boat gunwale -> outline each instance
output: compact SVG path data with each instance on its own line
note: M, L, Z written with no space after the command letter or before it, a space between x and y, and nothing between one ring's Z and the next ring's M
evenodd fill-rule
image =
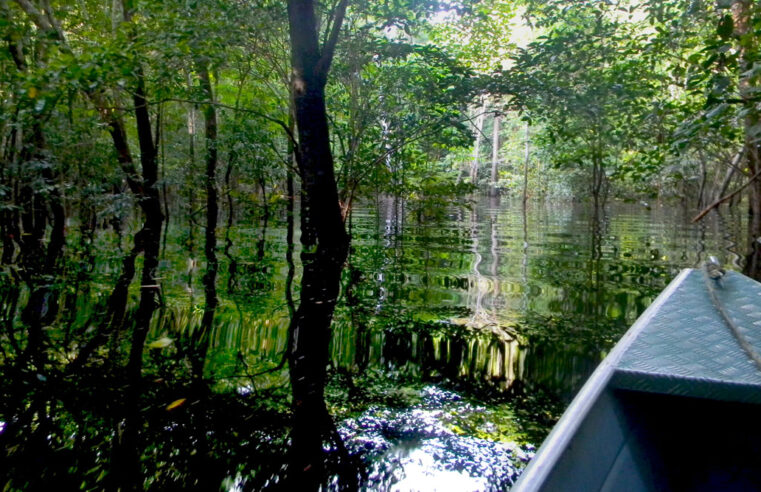
M635 322L598 366L578 393L545 440L511 491L529 492L540 490L586 417L594 406L600 396L608 387L620 359L636 338L652 320L657 313L694 269L686 268L679 273Z

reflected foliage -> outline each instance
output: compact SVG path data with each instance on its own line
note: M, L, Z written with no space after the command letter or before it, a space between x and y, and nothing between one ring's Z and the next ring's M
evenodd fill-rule
M347 450L355 457L348 465L328 440L324 482L336 489L349 473L368 484L410 472L398 445L422 454L447 449L477 454L501 442L515 450L541 441L566 404L615 341L682 267L698 265L706 251L723 252L729 268L741 268L741 240L716 226L694 228L680 211L615 204L597 227L598 237L590 240L593 216L586 207L532 206L525 215L509 203L478 202L470 208L447 208L439 220L420 221L404 202L382 199L355 209L352 218L352 250L342 278L342 297L337 305L330 349L326 402ZM290 393L283 358L288 342L289 309L282 296L290 275L297 286L301 272L290 270L286 259L287 214L275 207L266 229L235 224L227 233L230 255L219 255L219 285L225 286L234 275L239 288L220 290L201 382L193 377L194 331L201 328L203 313L203 277L192 272L181 231L171 226L157 273L162 279L162 296L147 336L137 430L143 488L161 490L176 488L206 490L222 484L255 490L283 485L290 421ZM116 231L80 228L71 241L94 246L66 249L62 270L53 278L63 306L48 326L37 363L25 355L27 333L22 313L29 300L28 286L7 267L0 279L3 378L0 382L0 440L5 453L3 476L8 489L40 488L54 482L69 488L95 489L114 485L113 450L122 425L128 378L123 366L128 340L116 331L77 368L77 350L92 341L129 248L118 252ZM420 437L424 424L415 420L406 429L368 438L370 421L392 428L415 408L435 413L436 436ZM461 398L441 415L425 390L432 384ZM139 294L135 285L127 292L134 307Z

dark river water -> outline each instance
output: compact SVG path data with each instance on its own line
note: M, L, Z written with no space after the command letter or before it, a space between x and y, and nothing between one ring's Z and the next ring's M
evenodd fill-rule
M356 207L351 218L352 247L334 320L326 399L345 449L361 463L360 487L375 490L499 490L509 488L570 400L616 341L682 268L697 266L712 254L731 268L742 269L744 224L739 215L709 216L702 224L690 224L691 213L676 206L610 203L602 214L594 214L590 203L531 202L525 211L521 203L484 198L470 205L423 213L396 199L385 198ZM207 406L166 382L181 372L182 340L191 339L203 316L203 252L200 228L170 226L160 268L162 303L148 338L146 367L157 386L155 412L146 405L144 467L149 470L144 485L156 489L197 483L198 461L176 458L186 452L196 457L199 420L211 427L200 439L209 439L205 465L216 459L222 463L215 472L229 491L265 488L277 484L282 462L277 456L287 445L288 371L281 363L287 345L290 308L285 292L289 284L298 300L299 271L287 262L288 235L283 217L263 218L252 216L230 230L220 230L219 306L204 370L215 396ZM53 357L64 361L78 333L86 337L87 321L114 283L127 241L105 231L91 245L97 252L87 289L77 287L58 324L50 328ZM107 469L108 444L115 434L93 430L91 426L119 427L101 406L85 398L73 402L57 396L72 411L55 414L61 427L61 447L70 449L72 484L97 484L95 476ZM10 489L35 483L19 471L28 457L20 456L9 464ZM20 392L34 404L33 390L6 382L5 393ZM3 406L0 436L14 416ZM265 417L238 421L241 411ZM244 440L239 431L242 425L253 426ZM30 380L46 381L39 373ZM88 384L78 380L78 391ZM3 357L4 368L13 358Z
M373 471L364 483L368 489L409 490L497 490L507 488L588 376L617 340L682 268L699 266L709 255L716 255L731 268L741 268L743 252L735 241L742 236L741 220L714 216L700 225L690 223L691 213L674 206L612 203L597 217L586 203L530 203L525 212L520 202L482 199L470 207L450 208L433 219L420 220L399 201L384 199L355 209L351 222L353 247L336 316L331 353L335 369L343 376L332 387L340 396L332 409L349 450L362 455ZM255 315L255 321L222 325L216 334L217 353L240 351L260 357L259 363L272 363L286 347L288 314L281 304L286 267L273 258L274 277L266 316ZM362 395L373 403L366 410L361 404L346 412L343 398L357 385L366 387ZM269 230L271 245L283 241L283 230ZM430 396L445 394L444 403Z

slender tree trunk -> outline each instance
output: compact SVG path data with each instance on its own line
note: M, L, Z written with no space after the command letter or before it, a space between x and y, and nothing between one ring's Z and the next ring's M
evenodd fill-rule
M497 186L498 168L499 159L500 141L499 135L500 131L500 116L496 113L493 121L492 148L492 161L490 185L490 196L498 196Z
M268 200L266 190L266 183L263 176L258 180L262 196L262 223L260 239L257 244L257 258L260 262L264 259L266 250L266 238L269 216L269 211Z
M476 121L476 137L471 164L470 175L470 180L473 185L477 185L478 174L479 168L480 150L483 134L483 129L487 104L487 100L484 96L481 109Z
M294 249L294 203L295 199L294 192L293 173L289 168L286 178L287 191L288 195L287 208L286 258L287 267L288 267L285 284L285 296L290 318L293 319L295 311L292 286L295 274L295 266L293 257Z
M301 223L302 261L303 269L300 301L290 326L291 340L288 356L294 415L290 469L291 477L305 489L317 490L323 475L322 442L332 425L324 400L325 377L329 358L330 326L339 291L341 271L348 252L349 239L343 224L334 172L325 102L325 86L337 39L348 2L344 0L337 7L332 30L324 46L320 48L314 0L289 0L288 7L293 75L292 90L299 141L297 155L302 181Z
M528 174L530 158L530 151L529 126L528 121L525 125L525 150L524 155L523 190L522 198L523 204L523 208L525 209L528 197Z
M707 179L707 168L705 159L703 153L699 150L698 154L700 166L700 180L698 193L697 206L698 211L706 204L705 197L705 191Z
M128 364L128 371L131 380L138 381L142 363L142 353L151 317L158 304L159 290L156 279L156 271L159 261L160 239L163 221L159 192L156 185L158 178L157 153L153 140L149 113L141 75L134 98L138 137L141 153L141 162L143 173L143 184L146 194L144 234L145 234L144 262L141 279L141 294Z
M232 294L235 291L237 283L237 259L232 255L231 250L233 245L230 233L234 223L234 203L232 191L232 173L237 157L234 147L232 145L228 155L227 164L224 177L225 188L225 192L227 200L227 216L225 232L225 245L222 253L229 259L227 290L228 294Z
M294 318L296 309L294 303L292 286L295 274L295 266L293 257L294 249L294 206L295 202L294 175L293 166L298 166L296 151L297 150L293 140L289 140L288 149L288 164L286 176L286 188L288 197L287 202L287 229L286 240L287 244L286 255L286 262L288 267L285 285L285 296L290 318L292 323ZM288 124L289 131L292 136L295 130L295 119L294 115L295 111L291 104Z
M156 145L153 139L149 112L145 92L143 74L138 72L138 83L133 97L142 171L142 188L144 195L141 204L145 217L145 221L141 232L144 258L140 289L140 300L135 317L130 350L126 369L127 385L125 404L125 417L121 429L121 438L117 440L112 464L115 479L122 488L139 489L142 485L142 471L139 459L141 452L140 437L140 400L142 392L142 366L143 352L153 313L158 305L160 292L156 274L159 262L163 218L159 191L157 187L158 175L158 165Z
M596 217L599 212L599 207L601 202L600 197L601 199L601 170L596 154L593 158L593 170L592 191L595 213Z
M205 242L206 272L203 279L205 296L205 303L202 322L197 334L193 338L193 375L196 380L201 380L203 376L203 370L209 346L214 317L218 303L216 288L216 282L218 270L218 261L216 253L216 232L218 217L218 196L216 182L216 173L218 157L217 144L217 118L213 93L208 70L205 65L200 65L199 70L199 78L201 89L207 102L204 106L206 153L206 170L205 177L206 199L206 219Z
M195 145L196 123L196 109L195 104L191 104L187 115L188 143L188 150L189 162L185 179L188 190L187 216L188 224L188 236L187 245L189 257L191 262L195 261L195 254L194 250L195 244L195 221L194 217L195 201L195 188L196 158ZM189 270L188 288L192 290L192 264ZM190 82L188 82L190 88Z
M168 232L170 224L170 212L168 192L167 182L165 173L166 169L166 155L164 143L164 133L163 129L164 121L162 116L163 114L164 104L159 104L158 109L158 113L156 125L156 134L155 145L161 152L161 172L162 188L161 192L163 200L164 220L164 224L162 248L162 257L165 257L168 236Z
M758 55L758 40L753 29L756 6L755 0L734 0L731 5L734 28L734 34L739 48L738 83L740 95L745 113L744 123L745 137L743 152L750 176L755 176L761 167L761 156L759 152L759 143L756 129L761 122L761 118L755 101L757 77L753 68ZM761 249L758 242L761 237L761 180L756 179L749 185L749 218L748 225L749 251L746 258L745 273L751 276L759 276L759 253Z
M8 207L4 207L0 212L0 235L2 238L2 255L0 258L0 265L8 265L12 263L15 255L16 248L14 239L17 239L17 227L14 223L14 213L12 208ZM0 153L0 183L9 190L14 190L14 181L11 170L15 160L15 147L14 142L18 128L11 128L7 139L7 143ZM18 118L18 110L14 118ZM15 52L15 47L10 49Z

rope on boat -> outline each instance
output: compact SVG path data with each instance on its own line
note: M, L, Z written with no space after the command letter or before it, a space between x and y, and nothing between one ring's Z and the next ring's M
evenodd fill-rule
M742 333L739 328L734 322L717 295L717 289L723 288L721 282L725 273L717 259L712 256L705 264L703 271L708 293L714 306L721 315L726 324L742 348L755 364L760 371L761 369L761 356Z

